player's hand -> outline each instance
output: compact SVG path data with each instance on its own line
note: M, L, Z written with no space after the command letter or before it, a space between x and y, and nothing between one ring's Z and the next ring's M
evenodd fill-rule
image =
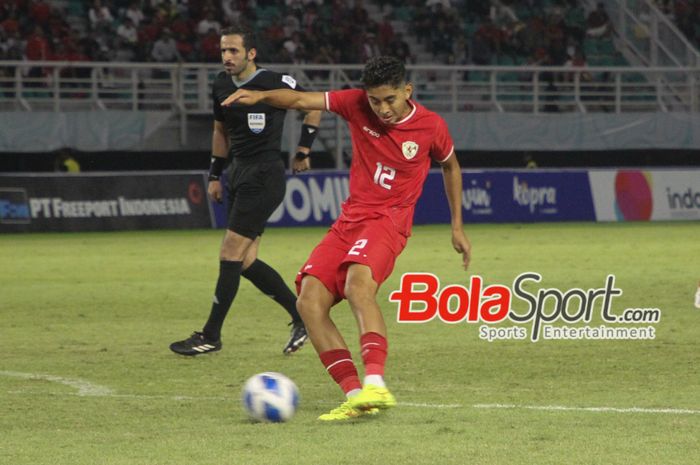
M306 158L302 160L295 158L293 161L292 170L294 174L302 172L310 169L310 158Z
M253 91L244 89L238 89L237 91L227 97L221 104L222 106L226 107L231 105L236 102L245 105L253 105L259 102L262 97L261 92L257 91Z
M212 199L218 203L222 203L223 199L223 187L221 181L215 180L211 180L208 185L208 193L211 199Z
M463 268L467 270L469 266L471 258L471 243L461 228L453 230L452 235L452 243L454 248L457 252L462 254L463 258Z
M310 169L310 159L307 155L310 153L310 149L305 147L297 147L297 153L304 153L308 157L301 159L295 156L292 162L292 171L294 174L305 171Z

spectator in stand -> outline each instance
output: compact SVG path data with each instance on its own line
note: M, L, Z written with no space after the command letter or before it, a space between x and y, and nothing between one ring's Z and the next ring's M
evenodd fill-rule
M35 25L33 33L27 39L25 49L25 58L30 61L42 61L50 59L51 50L48 41L41 26ZM36 66L29 69L28 76L33 82L27 82L25 87L43 87L46 83L41 80L45 75L43 67Z
M238 0L223 0L221 3L222 9L225 17L225 21L230 24L238 24L241 20L241 11L238 7Z
M307 7L302 17L301 24L302 29L304 33L308 36L312 34L314 27L315 22L317 21L319 17L317 4L311 2Z
M548 18L547 25L545 29L545 41L549 50L549 54L552 59L552 64L557 65L563 65L567 59L566 48L566 37L565 30L566 28L562 14L558 9L554 9Z
M155 10L156 10L156 16L164 18L164 22L168 22L178 15L179 13L178 5L170 0L162 0L157 3Z
M40 61L47 60L50 55L50 50L49 43L41 26L35 25L32 34L27 39L25 49L25 55L27 60L32 61Z
M579 68L577 69L586 68L588 66L582 51L575 47L569 47L569 56L568 60L563 65L568 68ZM582 71L580 74L580 80L583 81L588 82L592 81L592 75L587 71ZM574 81L574 73L566 73L565 79L569 81Z
M583 6L576 1L575 4L570 6L565 16L565 25L567 30L567 34L575 39L578 44L582 43L585 37L586 25L586 18Z
M300 20L303 15L305 8L304 1L300 0L285 0L286 10L295 16Z
M368 33L364 35L361 46L359 55L362 62L365 62L372 58L380 56L382 54L379 46L376 40L376 35L372 33Z
M351 11L351 18L352 24L357 25L367 25L371 20L368 11L364 7L363 0L355 0L355 4L353 9Z
M297 17L291 13L288 13L283 20L283 29L285 37L290 37L296 32L301 31L301 23Z
M403 39L403 33L396 33L393 40L389 45L389 55L393 56L405 63L411 63L415 62L415 60L411 53L410 47L408 43Z
M125 17L122 23L116 30L117 36L121 39L122 43L132 50L135 47L138 41L138 32L132 21L129 17Z
M130 19L135 27L138 28L141 23L145 18L144 14L140 6L140 2L136 1L132 1L127 8L124 13L125 17Z
M206 62L221 62L221 57L220 44L221 36L215 29L211 28L206 36L203 37L200 42L200 58Z
M272 50L277 50L281 45L283 43L286 36L282 22L279 16L275 16L267 27L263 33L263 43L269 44Z
M489 15L494 23L499 26L505 27L510 24L519 22L519 19L513 10L509 5L498 2L497 4L491 7Z
M48 26L49 19L51 14L51 6L44 0L29 1L29 18L36 24L41 26L45 30L47 30Z
M389 15L385 15L382 22L378 26L378 42L380 47L383 51L387 51L390 45L394 38L394 29L391 23Z
M586 34L591 37L597 38L607 36L611 33L611 27L608 15L603 3L599 2L595 10L590 13L587 19L587 29Z
M503 33L492 21L490 17L486 17L475 33L475 40L477 36L487 44L492 54L500 54L502 45L505 37ZM476 52L476 43L474 48Z
M114 19L108 7L102 4L101 0L95 0L88 12L88 16L90 21L90 26L92 30L107 29L107 30L111 29L114 22Z
M64 17L59 10L51 9L49 16L47 29L49 35L57 39L62 39L70 32L70 27Z
M293 63L302 63L305 55L304 45L301 38L301 34L298 32L294 32L291 37L286 40L283 44L283 48L287 50L288 53L291 58Z
M20 25L18 17L18 13L16 9L13 9L8 11L6 18L0 22L0 29L4 30L8 35L18 34L20 30Z
M169 63L182 61L182 58L178 51L176 42L172 36L172 32L168 29L164 29L161 34L159 39L154 43L151 56L155 62L164 63Z
M89 58L90 61L109 61L109 49L103 38L94 31L90 31L87 36L80 39L79 46Z
M202 53L198 54L192 41L184 32L175 33L177 50L185 62L210 61L204 53L204 45L203 43L207 36L202 41L201 50L202 48ZM215 52L217 61L219 57L219 48L217 43L216 45Z
M472 62L477 65L487 66L491 64L493 54L493 50L490 42L485 34L480 34L476 33L472 40Z
M22 41L20 40L17 32L8 33L0 26L0 60L22 60L22 51L24 48Z
M218 35L221 29L221 22L217 21L213 10L209 10L206 14L204 19L200 20L197 26L197 32L199 36L204 36L209 33L210 29L214 29Z
M431 48L433 59L443 62L447 56L453 53L453 38L451 33L448 29L445 20L440 20L437 24L436 29L432 32Z

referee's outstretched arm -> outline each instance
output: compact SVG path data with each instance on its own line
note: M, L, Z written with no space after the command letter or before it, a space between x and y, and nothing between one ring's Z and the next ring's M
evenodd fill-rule
M236 102L245 105L253 105L260 102L279 108L303 110L327 110L326 105L325 92L301 92L288 89L280 89L265 91L255 91L244 89L239 89L224 100L221 105L228 106Z

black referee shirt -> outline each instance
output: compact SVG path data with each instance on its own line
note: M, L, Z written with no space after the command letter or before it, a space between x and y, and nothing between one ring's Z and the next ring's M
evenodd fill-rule
M246 106L236 103L228 107L222 107L221 103L239 88L254 90L263 90L286 89L303 90L291 76L259 68L247 81L239 82L234 81L233 77L223 71L218 74L214 81L212 88L213 108L215 120L223 122L228 131L230 144L229 156L240 160L261 161L280 160L281 141L286 110L260 103L250 106Z

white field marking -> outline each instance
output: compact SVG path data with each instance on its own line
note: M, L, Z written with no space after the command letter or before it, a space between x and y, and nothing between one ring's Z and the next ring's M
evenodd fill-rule
M80 396L108 396L113 395L113 391L107 387L94 384L88 381L77 378L67 378L53 375L45 374L28 373L9 371L0 371L0 376L6 376L27 379L39 379L63 384L74 388L78 390L77 395Z
M27 379L41 379L66 385L78 389L77 393L50 395L73 395L82 397L87 396L138 399L168 399L178 401L201 401L205 400L222 401L239 401L237 396L226 397L222 396L198 396L115 394L111 388L94 384L78 378L67 378L53 375L7 371L0 371L0 376L6 376ZM700 414L700 409L650 408L631 407L627 408L607 407L576 407L549 405L487 404L475 404L468 407L476 409L516 409L550 411L569 411L603 413L639 413L683 415L688 414ZM441 409L455 409L465 407L461 404L440 404L399 402L398 405L407 407ZM9 391L7 393L25 395L29 393L21 391ZM319 401L319 405L329 404L329 402Z
M421 408L445 409L452 409L464 407L460 404L438 404L420 403L402 402L398 402L398 406L403 406Z
M574 407L551 405L538 406L528 405L504 404L474 404L471 408L484 409L521 409L551 411L573 411L603 413L640 413L663 414L674 414L678 415L685 414L700 414L700 410L688 409L662 408L649 408L631 407L627 408L607 407Z

